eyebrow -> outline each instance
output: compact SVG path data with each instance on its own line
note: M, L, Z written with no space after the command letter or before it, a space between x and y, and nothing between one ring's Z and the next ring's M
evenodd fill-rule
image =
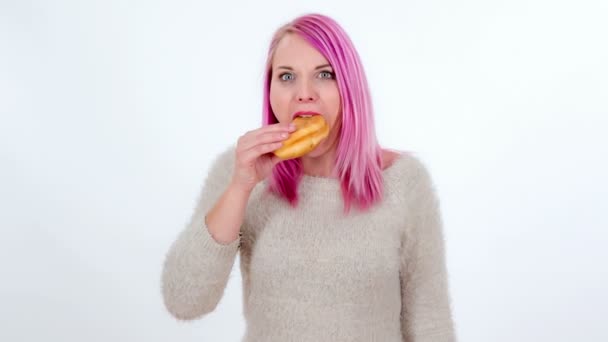
M278 66L277 69L285 69L293 71L293 68L288 66ZM315 70L327 67L331 67L331 65L329 64L325 64L316 67Z

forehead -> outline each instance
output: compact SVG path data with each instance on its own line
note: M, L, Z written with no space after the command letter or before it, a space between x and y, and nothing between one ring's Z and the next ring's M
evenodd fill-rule
M273 59L273 67L282 66L290 66L296 68L314 68L319 65L325 64L329 64L326 58L303 38L295 34L287 34L278 42Z

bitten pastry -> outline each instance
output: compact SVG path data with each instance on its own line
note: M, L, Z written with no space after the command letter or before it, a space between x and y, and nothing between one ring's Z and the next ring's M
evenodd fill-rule
M283 142L283 146L273 152L278 157L283 160L298 158L310 152L320 144L322 140L328 136L329 132L329 126L323 116L319 115L314 115L310 117L296 117L293 121L297 129Z

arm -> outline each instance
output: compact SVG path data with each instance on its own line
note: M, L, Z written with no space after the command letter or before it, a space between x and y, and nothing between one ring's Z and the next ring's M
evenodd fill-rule
M412 177L408 182L408 189L406 195L407 211L408 215L402 252L400 277L401 281L402 307L401 321L403 338L404 342L452 342L456 341L451 311L443 232L443 225L440 210L439 200L436 194L432 180L427 169L418 159L414 159Z
M240 241L237 230L219 226L226 224L241 227L248 196L233 189L228 185L233 167L234 150L230 148L218 156L214 161L197 200L197 205L187 224L172 244L165 258L162 273L162 295L167 310L178 319L185 320L198 318L214 310L222 297L237 254ZM242 209L243 213L238 214L234 211Z

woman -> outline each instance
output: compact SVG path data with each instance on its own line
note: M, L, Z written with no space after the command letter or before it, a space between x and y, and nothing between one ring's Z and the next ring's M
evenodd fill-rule
M192 217L167 254L162 276L162 287L165 304L171 314L182 320L195 319L212 312L222 297L237 254L240 253L240 265L243 282L244 313L247 325L243 341L435 341L456 341L451 312L439 202L430 175L422 162L411 154L393 152L380 147L375 137L372 107L365 75L356 51L347 35L337 23L327 16L311 14L299 17L279 29L272 39L268 55L264 94L263 126L240 136L236 145L228 148L215 159L207 177ZM311 152L296 159L280 160L273 153L294 129L288 126L298 112L318 112L330 124L329 136Z

